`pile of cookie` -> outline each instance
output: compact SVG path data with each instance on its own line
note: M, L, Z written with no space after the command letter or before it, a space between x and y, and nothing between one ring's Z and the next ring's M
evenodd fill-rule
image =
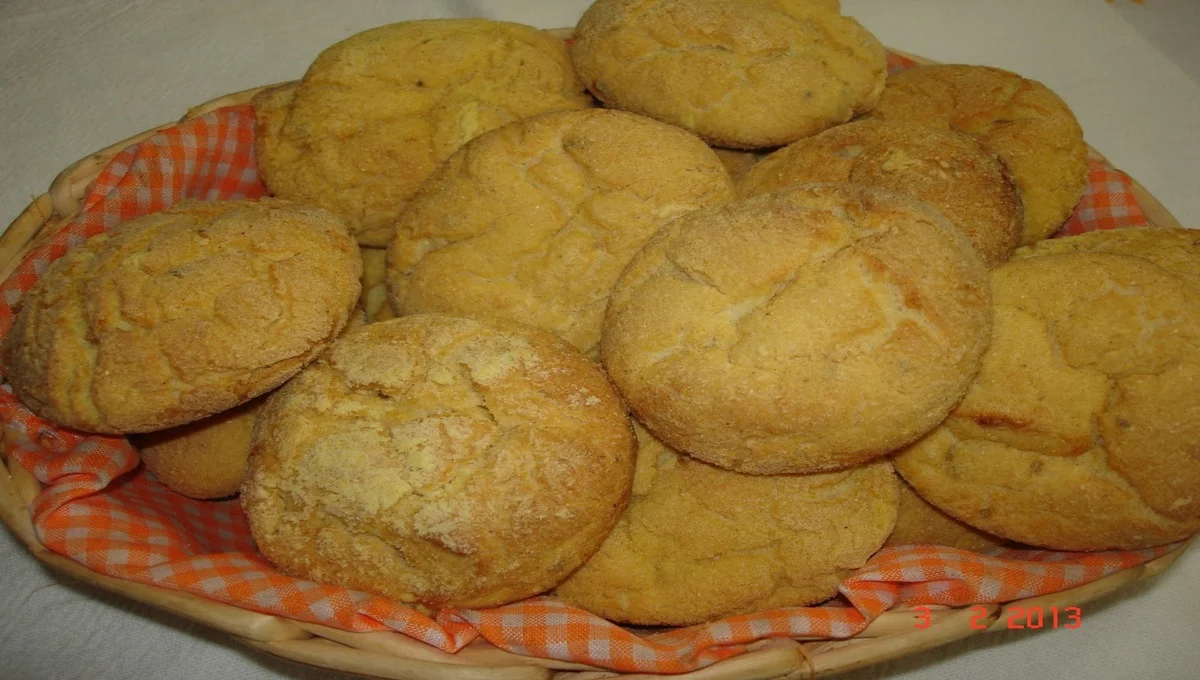
M494 606L547 592L616 622L681 626L739 613L820 602L882 546L925 542L976 550L1021 544L1060 550L1134 549L1179 541L1200 529L1200 233L1152 228L1047 240L1070 215L1086 184L1083 132L1065 104L1040 83L984 66L925 66L888 76L883 46L831 0L596 0L569 43L531 27L480 19L412 21L369 30L324 50L301 81L265 90L255 98L259 171L273 198L225 203L185 202L95 236L53 263L26 297L3 347L5 375L29 409L67 428L132 436L154 477L195 499L240 494L259 550L284 572L379 594L424 608Z

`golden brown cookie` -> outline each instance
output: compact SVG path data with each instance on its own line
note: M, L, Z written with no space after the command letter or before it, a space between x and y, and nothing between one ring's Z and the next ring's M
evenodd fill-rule
M671 450L638 427L638 472L630 505L598 552L555 590L559 598L610 620L641 625L691 625L731 615L820 602L836 594L839 583L878 550L896 520L898 481L886 460L844 471L811 475L753 476L716 468Z
M1022 244L1029 244L1052 235L1070 215L1086 187L1088 165L1087 150L1079 124L1068 106L1043 84L997 68L964 65L930 65L890 74L884 91L871 117L893 120L906 120L946 126L973 136L996 153L1007 164L1021 192L1025 210Z
M265 397L257 399L225 412L186 425L136 437L132 442L138 447L142 461L153 476L176 493L199 499L216 499L236 494L243 480L250 451L251 435L256 417L265 401Z
M50 266L34 288L27 293L3 348L5 373L20 399L34 412L64 426L92 432L113 433L149 432L185 424L232 408L270 390L287 380L328 346L345 325L359 295L360 258L344 226L324 210L266 198L262 201L182 202L166 210L129 221L74 248Z
M432 606L488 607L528 597L555 586L594 552L626 506L633 476L635 440L623 405L599 368L554 334L498 319L417 315L368 325L344 338L270 399L256 430L250 468L241 496L256 543L266 557L287 573Z
M975 552L988 552L1007 544L1004 539L983 532L953 518L926 501L906 483L900 482L899 507L895 528L884 545L891 546L922 544L931 544Z
M1126 228L1120 229L1094 231L1078 235L1045 240L1019 249L1013 255L1013 259L1070 252L1088 252L1107 253L1134 256L1149 260L1200 289L1200 230L1167 228Z
M360 300L360 305L364 311L368 322L380 321L395 318L395 314L388 300L386 281L386 249L379 248L361 247L360 249L363 265L362 292Z
M1014 260L991 274L996 313L993 341L976 382L941 427L895 458L897 468L924 498L956 518L994 534L1024 543L1060 550L1135 549L1177 541L1200 529L1200 340L1200 294L1181 279L1142 258L1102 253L1068 253Z
M733 148L758 148L781 145L818 132L870 110L882 90L886 74L886 54L879 41L854 20L840 15L835 4L800 0L597 0L585 11L577 27L570 54L575 67L593 94L609 106L642 114L691 130L712 144Z
M461 145L484 132L516 120L549 111L590 107L593 102L572 70L563 40L528 26L480 19L450 19L402 22L365 31L333 45L319 55L294 91L272 90L255 98L258 115L258 164L265 183L275 195L325 207L345 220L360 244L383 247L389 242L393 223L423 180Z
M817 184L793 188L689 214L660 230L629 264L611 295L601 346L604 365L641 422L670 446L722 467L752 474L823 471L861 464L914 440L939 422L963 394L977 370L988 339L991 316L986 269L976 250L942 215L911 197L856 185Z
M550 114L507 126L476 139L443 165L423 187L399 221L388 259L388 289L395 310L401 315L420 312L483 313L504 317L556 332L590 355L594 355L609 292L627 261L659 227L682 214L727 200L732 192L731 181L716 155L694 135L654 120L619 111L594 109Z
M714 147L714 151L735 183L741 179L760 159L760 155L754 152Z
M762 159L737 183L738 194L747 196L770 192L788 186L816 182L846 182L895 190L931 204L959 228L978 249L990 266L1006 261L1020 240L1024 221L1021 198L1004 164L980 143L958 132L907 121L864 120L842 125L798 141Z

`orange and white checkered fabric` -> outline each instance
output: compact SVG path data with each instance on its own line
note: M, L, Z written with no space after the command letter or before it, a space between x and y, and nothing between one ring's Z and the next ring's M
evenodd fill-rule
M6 453L45 484L31 511L39 537L48 548L107 575L196 594L243 608L353 631L393 630L452 653L479 637L510 652L573 661L625 672L676 673L692 670L743 652L749 643L766 638L794 636L849 637L893 606L923 604L960 605L1013 600L1077 586L1160 556L1175 546L1142 551L1086 554L1007 550L985 556L931 545L886 548L840 586L841 596L826 606L785 609L733 617L709 624L653 633L626 629L544 596L489 610L442 610L433 617L369 594L286 576L273 568L256 551L238 500L204 502L177 496L147 474L126 439L85 435L59 428L27 411L7 386L0 388L0 415L6 427ZM253 159L253 109L243 106L222 109L178 125L120 153L101 174L77 219L29 256L0 288L0 336L10 328L15 306L49 264L68 248L129 218L157 211L183 198L224 200L263 195ZM1065 232L1146 224L1129 189L1128 178L1108 166L1094 165L1087 195Z

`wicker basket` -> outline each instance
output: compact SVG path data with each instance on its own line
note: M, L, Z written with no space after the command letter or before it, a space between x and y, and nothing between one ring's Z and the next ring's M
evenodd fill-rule
M47 549L38 539L31 520L31 504L40 490L38 481L11 459L0 463L0 518L42 564L76 579L224 631L246 645L277 656L323 668L381 678L480 679L570 678L574 680L595 680L622 675L580 664L520 656L502 650L478 639L453 656L395 632L355 633L245 610L178 591L126 581L103 575ZM1159 558L1070 590L1001 605L990 604L964 608L930 608L930 625L924 626L924 614L899 608L885 613L859 634L847 640L806 639L761 641L744 654L678 677L699 680L827 677L935 647L977 634L1007 629L1007 613L1019 609L1078 606L1165 571L1186 550L1187 544ZM82 200L102 169L119 151L175 123L165 124L94 153L64 169L45 193L34 200L0 237L0 280L7 278L29 252L69 222L79 210ZM1135 180L1132 189L1150 224L1162 227L1181 226L1161 204ZM222 107L247 103L262 87L217 98L188 110L185 120ZM1098 152L1090 150L1092 160L1104 160ZM921 64L929 61L899 53Z

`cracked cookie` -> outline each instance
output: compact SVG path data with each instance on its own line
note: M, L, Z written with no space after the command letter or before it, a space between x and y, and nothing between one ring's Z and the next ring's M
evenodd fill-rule
M1049 239L1019 249L1013 254L1013 259L1071 252L1086 252L1107 253L1139 257L1150 261L1177 276L1200 290L1200 230L1193 229L1145 227L1093 231L1073 236Z
M813 184L733 202L687 215L662 228L632 260L612 291L600 348L604 365L641 422L668 445L719 466L746 473L814 472L854 466L893 451L935 427L967 390L988 341L991 315L986 269L977 251L942 215L915 199L888 191L846 184Z
M483 313L507 318L556 332L594 358L609 292L624 266L659 227L686 213L728 200L732 193L731 180L715 153L693 134L651 119L619 111L597 109L549 114L519 122L481 136L452 157L426 183L399 220L388 256L388 291L394 308L400 315L420 312Z
M282 384L328 346L347 323L360 292L361 260L344 226L326 211L278 200L211 202L185 201L163 211L128 221L75 247L50 266L24 298L3 348L5 374L19 397L32 411L61 425L86 431L115 434L156 431L195 421L239 405Z
M636 443L626 410L599 367L554 334L499 319L416 315L367 325L339 340L318 360L270 398L256 429L250 466L241 497L257 545L266 557L287 573L384 595L400 602L419 602L431 608L495 606L528 597L555 586L596 550L626 506L632 481Z
M990 266L1005 262L1021 240L1024 218L1020 195L1003 162L973 138L950 130L908 121L864 120L842 125L798 141L762 159L749 170L737 185L738 195L749 196L774 191L788 186L816 182L848 182L898 191L930 204L951 221L978 249Z
M198 499L215 499L237 494L244 477L251 444L251 435L255 421L268 395L263 395L238 407L188 424L131 437L131 443L139 449L139 456L147 469L158 481L179 494ZM365 311L356 310L342 331L343 336L367 323Z
M276 195L324 207L344 220L361 245L383 247L389 242L393 224L423 180L461 145L482 133L520 119L548 111L591 107L593 102L574 73L562 39L522 24L476 19L449 19L403 22L361 32L330 47L319 55L298 85L272 89L256 97L258 165L266 186Z
M570 54L574 65L593 95L611 107L643 114L690 130L716 146L751 149L783 145L841 123L872 109L886 78L886 54L877 39L853 19L839 15L837 4L810 0L598 0L585 11L577 27Z
M808 475L754 476L724 470L673 452L642 428L636 426L638 442L637 468L630 505L597 553L554 591L559 598L607 619L639 625L691 625L731 615L815 603L836 595L838 584L880 548L896 520L898 482L888 462L882 461L845 471Z
M942 426L894 458L897 469L925 499L961 521L1018 542L1059 550L1138 549L1180 540L1200 529L1200 405L1195 396L1200 380L1200 296L1192 286L1146 259L1105 253L1064 253L1014 260L991 273L995 307L994 337L976 381Z
M1029 244L1052 235L1068 218L1086 188L1088 161L1082 130L1073 113L1057 95L1042 84L1007 71L990 67L962 65L929 65L892 74L870 117L892 120L906 120L948 127L973 136L1005 161L1022 195L1025 212L1022 244Z

